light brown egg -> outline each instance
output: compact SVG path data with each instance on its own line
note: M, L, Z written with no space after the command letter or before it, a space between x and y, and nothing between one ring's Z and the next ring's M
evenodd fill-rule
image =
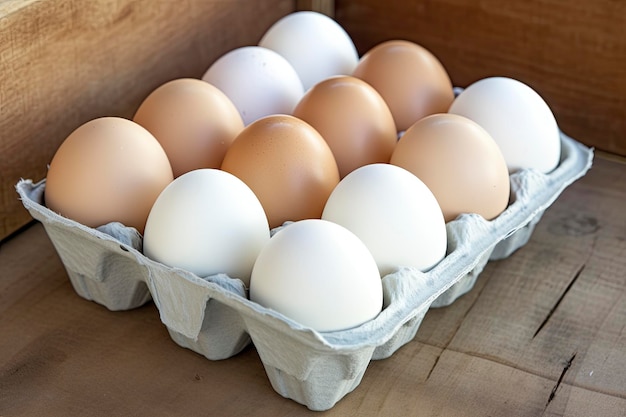
M160 143L168 156L175 178L194 169L205 168L219 168L226 152L235 137L244 127L243 121L237 109L227 96L213 85L198 79L184 78L167 82L156 89L143 101L134 116L133 120L144 127L153 134Z
M425 183L435 196L443 212L446 223L452 220L462 213L476 213L490 221L506 209L509 201L510 187L508 169L502 153L493 138L481 127L471 120L461 116L450 114L435 114L422 119L409 128L400 139L389 162L406 169L414 174Z
M381 95L389 107L394 118L397 129L403 131L410 127L416 121L431 114L446 112L454 99L453 87L449 76L440 61L427 49L413 42L402 40L390 40L377 45L363 55L352 75L361 79L374 87Z
M135 228L142 234L149 213L154 202L160 193L173 179L171 167L166 154L156 139L144 128L130 120L114 117L103 117L85 123L70 134L59 147L52 160L46 177L45 203L48 208L64 216L90 227L96 227L111 222L116 221Z
M397 141L397 132L390 110L378 92L366 82L351 76L337 76L328 78L314 85L304 96L295 108L293 115L307 122L319 132L329 145L336 160L341 178L357 168L371 163L387 163Z
M257 196L267 215L270 227L277 227L285 222L313 218L320 218L325 204L330 194L339 181L339 173L335 159L328 145L317 131L307 123L293 116L287 115L271 115L254 121L239 134L225 155L221 168L239 178L250 187Z

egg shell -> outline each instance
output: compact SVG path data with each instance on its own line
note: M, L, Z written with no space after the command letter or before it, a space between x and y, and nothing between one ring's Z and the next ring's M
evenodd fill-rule
M307 91L294 110L293 115L307 122L317 130L329 145L335 157L341 178L359 167L369 164L389 161L397 141L397 133L393 117L386 103L375 89L360 79L349 76L334 76L321 81Z
M489 221L499 215L508 205L510 192L509 173L503 156L495 142L485 130L472 120L454 114L435 114L421 119L409 128L401 137L391 158L390 163L407 169L423 181L437 198L447 223L463 213L477 213Z
M295 69L301 79L305 92L317 83L329 77L337 75L351 75L358 62L359 58L356 48L347 32L333 19L323 14L312 11L299 11L288 15L275 22L266 32L259 42L259 46L271 49L287 59Z
M360 167L343 178L331 194L323 211L322 218L342 225L359 237L369 249L377 263L381 276L391 273L402 267L412 267L422 271L427 271L439 262L446 255L447 243L446 228L443 214L435 197L425 184L412 173L395 165L378 163Z
M302 83L297 73L293 67L284 57L269 49L258 46L245 46L230 51L218 58L205 72L202 79L220 89L232 101L239 112L245 125L265 116L273 114L291 114L294 108L304 93Z
M391 110L397 129L402 132L407 129L418 120L429 115L447 111L454 99L454 91L449 75L442 64L435 55L421 45L405 40L391 40L380 43L366 52L361 58L352 75L365 81L374 87L381 95Z
M269 241L270 233L268 223L261 205L251 189L239 179L231 174L217 169L197 169L178 177L163 190L152 207L146 225L143 243L143 251L146 256L169 266L185 269L201 277L221 273L240 279L248 286L253 265L262 247Z
M362 241L350 231L335 223L317 219L309 219L290 224L274 235L258 256L253 269L250 284L250 299L318 331L334 331L352 328L372 319L381 311L383 298L381 281L374 258Z
M158 87L145 98L135 113L133 120L144 127L154 135L165 151L172 166L174 178L195 169L206 168L219 168L227 149L244 126L239 112L227 96L217 88L206 82L198 79L185 78L170 81Z
M510 173L525 168L536 169L546 174L558 165L561 151L560 146L560 133L555 117L545 100L534 89L520 81L506 77L489 77L475 82L461 92L450 106L449 113L461 115L471 119L483 127L497 143L503 153Z
M116 117L102 117L87 122L76 129L65 139L52 158L47 174L47 189L44 202L50 209L87 226L96 227L114 221L136 228L142 234L150 210L159 193L174 179L170 163L162 147L150 132L132 121Z
M261 202L272 228L279 226L286 221L293 221L311 218L320 218L326 200L339 181L339 173L335 159L329 146L315 129L305 122L293 116L287 115L271 115L258 120L247 126L237 137L225 155L221 169L231 173L243 180L254 192Z

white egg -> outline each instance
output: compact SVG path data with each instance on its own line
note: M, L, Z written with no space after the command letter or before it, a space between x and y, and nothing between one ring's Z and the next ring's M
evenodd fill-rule
M443 213L434 195L418 177L403 168L393 165L380 163L363 166L353 171L341 180L328 199L322 215L322 219L338 223L351 231L363 241L376 260L381 276L391 273L398 267L403 266L413 267L423 271L429 270L445 256L447 247L447 235Z
M451 105L449 112L469 118L484 128L493 138L499 146L506 161L510 173L527 168L532 168L544 173L552 171L560 162L560 133L555 117L548 105L538 93L529 86L515 79L504 77L490 77L478 81L470 85L458 95Z
M219 89L234 103L246 125L262 117L274 114L291 114L296 105L304 94L302 83L296 71L286 59L272 50L258 46L248 46L235 49L222 56L213 63L201 78Z
M374 259L365 246L355 235L340 225L319 219L309 219L289 224L275 234L261 251L253 268L250 285L250 300L279 312L295 321L319 331L335 331L354 327L374 318L382 309L382 284Z
M300 11L288 15L279 20L271 26L260 40L259 45L273 50L285 57L292 65L299 75L304 87L305 91L317 83L331 76L352 74L358 62L358 53L352 40L345 30L333 19L321 13L310 11Z
M170 266L184 269L192 272L201 277L224 272L233 278L239 278L248 286L253 265L262 247L269 241L270 233L268 222L261 204L255 195L245 183L230 173L216 169L198 169L182 175L169 184L161 193L151 209L145 229L143 245L144 254L149 258Z

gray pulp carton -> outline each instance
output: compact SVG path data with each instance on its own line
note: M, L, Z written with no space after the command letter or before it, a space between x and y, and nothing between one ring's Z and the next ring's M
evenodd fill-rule
M60 216L43 206L44 180L36 184L29 180L21 180L16 187L23 204L33 217L43 224L65 267L72 284L79 295L102 304L112 310L124 310L138 307L153 298L161 318L174 342L213 360L230 358L252 342L255 346L274 391L314 410L326 410L358 386L370 361L386 358L413 339L428 309L448 305L472 288L488 260L507 257L527 242L541 216L567 186L585 174L592 164L593 151L561 133L562 154L559 166L547 175L531 170L524 170L511 175L511 202L508 208L494 220L488 222L476 214L464 214L447 224L448 252L445 258L427 273L404 267L382 278L385 307L376 318L352 329L321 333L306 327L272 310L263 307L247 299L247 289L241 281L221 274L201 278L187 271L166 266L145 257L141 250L141 237L134 229L115 223L92 229Z

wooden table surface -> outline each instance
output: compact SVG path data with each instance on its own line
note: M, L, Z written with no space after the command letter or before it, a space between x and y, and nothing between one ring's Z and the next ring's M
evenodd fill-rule
M350 416L626 416L626 405L626 167L624 163L598 155L587 175L567 188L539 222L529 243L506 260L488 263L472 291L445 308L429 310L414 340L387 359L371 362L360 385L328 412L311 412L303 406L279 396L272 390L258 356L252 346L230 359L214 362L172 343L153 303L127 312L112 312L75 294L60 261L40 224L35 224L2 244L0 251L0 416L237 416L248 415L289 416L309 415Z

